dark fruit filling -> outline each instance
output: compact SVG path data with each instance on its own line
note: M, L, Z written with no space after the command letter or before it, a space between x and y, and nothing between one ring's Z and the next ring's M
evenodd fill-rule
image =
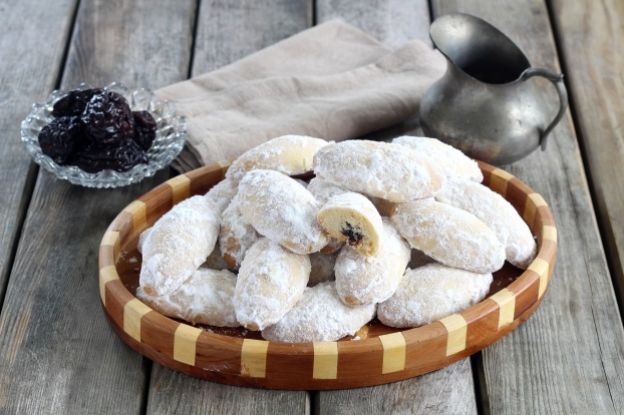
M134 140L145 150L149 149L155 137L156 126L156 122L152 116L148 111L137 111L132 113L134 120Z
M72 91L54 103L52 114L54 117L71 116L80 116L84 110L88 102L93 96L102 92L101 88L97 88L93 89L79 90Z
M348 222L346 222L344 227L342 228L341 233L348 238L348 244L351 246L357 246L361 242L364 237L359 227L354 227Z
M38 138L42 151L57 163L63 165L75 165L85 171L92 173L107 169L126 171L139 164L148 162L147 152L156 137L156 122L148 111L132 112L125 98L117 93L96 88L92 89L71 91L54 104L52 114L55 118L40 131Z
M77 151L71 163L86 171L91 173L107 169L110 169L122 172L130 169L137 164L142 163L147 163L147 156L143 150L132 140L121 142L118 147L109 147L99 148L92 145L83 148Z
M43 128L38 136L39 143L43 152L51 157L56 163L63 164L67 163L71 157L79 141L82 130L82 125L78 117L72 116L56 118Z
M107 91L100 94L95 94L87 104L82 114L82 121L91 140L99 145L108 145L117 143L134 136L134 125L132 113L124 97L116 93Z

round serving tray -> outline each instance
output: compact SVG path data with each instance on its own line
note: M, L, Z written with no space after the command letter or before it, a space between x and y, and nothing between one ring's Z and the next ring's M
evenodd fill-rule
M484 183L510 201L523 217L538 240L538 255L525 272L508 264L496 274L489 296L478 304L425 326L404 330L389 328L375 320L362 328L356 337L338 341L292 344L264 341L255 333L237 329L192 326L163 315L144 304L134 296L141 263L136 247L138 235L178 202L192 195L201 194L223 179L226 167L218 166L204 167L176 177L155 188L127 206L111 223L103 237L99 250L99 287L103 308L114 330L130 347L160 364L192 376L223 383L266 388L306 390L352 388L388 383L409 378L441 368L482 349L504 336L525 321L537 308L547 288L555 263L557 232L551 212L541 195L507 172L484 163L479 163L484 175Z

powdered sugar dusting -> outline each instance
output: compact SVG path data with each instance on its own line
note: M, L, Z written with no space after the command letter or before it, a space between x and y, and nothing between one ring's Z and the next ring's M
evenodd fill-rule
M437 165L440 171L448 178L462 178L475 181L480 183L483 179L483 175L478 165L478 163L465 155L459 150L439 140L434 138L415 136L401 136L394 139L392 143L403 145L411 148L417 151L422 155L430 160L431 163Z
M505 259L505 249L492 230L480 220L473 215L463 210L436 201L430 198L397 205L397 212L392 217L392 221L401 234L410 244L413 248L418 249L437 261L449 266L481 273L494 272L503 266Z
M472 181L455 179L457 180L449 180L436 196L437 200L464 210L471 213L480 219L494 231L500 241L505 245L507 260L516 266L525 269L535 257L537 248L535 240L528 226L511 204L500 195L487 187Z
M416 151L397 144L359 140L350 140L326 146L318 151L314 158L314 170L317 176L336 185L346 189L395 202L400 202L432 196L441 186L443 178L431 164L421 155Z
M294 305L301 297L308 281L311 267L309 257L305 255L299 255L286 250L278 244L265 238L261 238L251 246L241 264L234 296L234 303L238 321L244 326L252 330L259 330L280 320Z
M146 237L142 246L143 254L143 261L140 276L140 284L149 295L163 295L170 294L181 286L205 260L215 247L219 229L219 220L214 204L203 196L194 196L176 205L156 222Z
M253 148L244 153L232 163L226 174L227 177L236 182L240 181L247 172L256 169L266 169L279 171L287 175L297 175L305 173L312 170L312 162L314 154L321 148L329 144L325 140L308 136L294 135L286 135L272 139Z
M219 247L229 267L233 269L238 269L248 248L258 240L259 236L253 227L244 220L240 211L240 198L236 195L229 205L223 212L221 216L221 226L219 238Z
M229 204L236 193L238 189L236 183L232 180L226 178L218 183L209 190L206 194L207 199L211 201L215 205L218 214L221 214L223 211Z
M293 309L288 312L278 323L263 330L261 335L266 339L271 341L294 342L335 341L348 335L353 335L364 325L374 318L375 312L375 304L370 304L351 307L344 304L340 299L336 291L334 282L324 282L310 288L306 288L302 298Z
M398 288L392 297L378 306L378 317L381 322L390 327L404 328L420 326L460 311L482 300L487 294L493 280L492 273L479 274L447 267L440 264L434 263L415 269L408 269Z
M348 246L343 248L337 258L335 267L336 287L341 299L348 304L364 304L380 302L385 300L393 294L397 287L408 263L410 258L410 249L407 243L403 240L394 227L388 220L384 218L383 225L383 232L378 251L374 256L365 256Z
M146 293L141 286L137 290L137 297L158 311L168 316L183 319L194 324L204 324L222 327L235 327L239 326L235 313L232 300L236 283L236 276L229 271L200 268L176 290L170 294L162 296L154 296Z
M240 211L244 220L253 225L257 232L296 253L305 254L317 252L327 245L328 239L321 229L316 219L317 212L320 206L311 193L295 180L279 172L268 170L253 170L245 175L239 186Z

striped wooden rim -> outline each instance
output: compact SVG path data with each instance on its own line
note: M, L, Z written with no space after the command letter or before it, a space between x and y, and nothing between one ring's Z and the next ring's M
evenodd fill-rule
M99 287L103 307L113 327L123 340L136 350L161 364L194 376L224 383L283 389L334 389L374 385L405 379L441 368L482 349L508 333L528 318L538 306L545 292L554 268L557 242L557 231L551 211L541 196L508 172L480 162L485 184L502 195L516 207L538 239L538 254L527 270L506 287L470 308L424 326L356 341L323 342L290 344L226 336L184 324L164 316L141 302L122 284L116 265L123 247L176 203L194 194L202 194L223 178L226 167L204 167L169 180L128 205L113 221L103 236L99 252Z

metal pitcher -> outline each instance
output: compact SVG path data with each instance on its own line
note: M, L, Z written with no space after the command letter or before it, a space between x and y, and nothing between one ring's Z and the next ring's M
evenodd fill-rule
M545 148L548 135L561 119L567 109L567 94L563 81L563 75L541 68L533 68L527 58L517 45L499 30L482 19L466 14L457 13L440 17L431 25L430 34L433 43L446 58L448 62L447 70L443 77L430 87L421 102L420 113L421 126L428 136L435 137L460 149L472 157L496 164L506 164L523 158L538 147ZM559 96L559 111L550 122L547 108L535 83L526 81L535 76L545 77L555 86Z

